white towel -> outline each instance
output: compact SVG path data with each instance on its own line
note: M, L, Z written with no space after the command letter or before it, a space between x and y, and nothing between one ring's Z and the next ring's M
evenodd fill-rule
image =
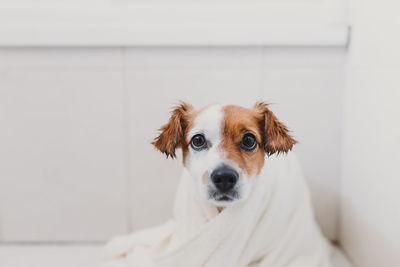
M128 236L119 237L113 240L106 246L103 266L108 267L198 267L202 266L211 267L223 266L232 267L240 266L265 267L330 267L331 248L328 242L322 235L315 221L307 188L297 160L292 151L286 155L273 156L266 159L265 164L259 176L250 179L255 179L249 197L245 200L227 207L220 212L216 207L201 199L197 192L196 183L187 171L183 173L175 200L174 215L172 220L159 227L133 233Z

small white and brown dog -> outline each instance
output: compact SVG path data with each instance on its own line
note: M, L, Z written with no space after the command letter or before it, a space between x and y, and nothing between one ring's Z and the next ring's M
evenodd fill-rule
M182 148L183 164L197 183L199 191L202 197L217 206L222 207L236 202L245 200L251 192L253 177L259 174L264 165L265 155L271 155L275 153L288 152L296 142L290 135L286 126L278 120L274 114L269 110L267 104L261 102L255 104L253 108L248 108L232 105L211 105L197 111L190 104L182 103L175 108L169 122L160 128L161 134L154 140L153 145L168 156L175 157L175 149Z
M117 238L110 242L106 249L105 258L110 267L142 266L179 267L215 267L219 266L236 267L330 267L330 246L321 233L314 219L309 194L298 163L294 155L290 151L296 142L290 135L286 126L278 120L265 103L257 103L251 108L229 105L211 105L199 110L186 103L181 103L174 110L168 123L162 126L160 134L153 142L154 146L169 157L175 158L177 149L181 149L183 162L185 168L176 195L173 218L159 227L136 232L130 235ZM266 161L266 155L283 153L288 155L270 157Z

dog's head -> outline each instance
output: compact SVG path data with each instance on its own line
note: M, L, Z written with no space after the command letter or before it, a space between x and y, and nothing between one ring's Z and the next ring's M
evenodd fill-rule
M196 111L190 104L182 103L174 109L174 110L168 123L161 127L159 136L155 138L153 145L160 151L173 158L175 157L176 149L182 148L183 164L197 182L199 191L203 198L218 206L226 206L236 201L246 199L250 192L253 178L259 174L264 164L265 155L271 155L275 153L288 152L296 142L289 134L286 126L278 120L265 103L256 103L252 109L231 105L224 106L218 105L212 105Z

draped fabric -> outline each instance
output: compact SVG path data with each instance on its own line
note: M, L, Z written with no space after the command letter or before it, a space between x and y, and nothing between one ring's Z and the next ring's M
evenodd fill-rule
M223 266L232 267L238 266L265 267L330 267L331 248L328 242L322 235L315 221L307 188L297 160L294 154L290 153L266 158L265 165L259 175L249 179L254 179L250 195L247 199L227 207L220 211L214 206L199 198L194 178L185 170L181 178L175 201L173 218L161 226L133 233L127 236L117 237L106 245L102 267L198 267L202 266L211 267Z

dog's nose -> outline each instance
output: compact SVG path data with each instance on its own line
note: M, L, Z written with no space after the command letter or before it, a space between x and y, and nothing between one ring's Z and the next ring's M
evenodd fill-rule
M230 168L224 167L214 170L211 174L211 179L212 181L219 190L223 193L227 192L232 189L235 185L238 179L238 173L234 170Z

